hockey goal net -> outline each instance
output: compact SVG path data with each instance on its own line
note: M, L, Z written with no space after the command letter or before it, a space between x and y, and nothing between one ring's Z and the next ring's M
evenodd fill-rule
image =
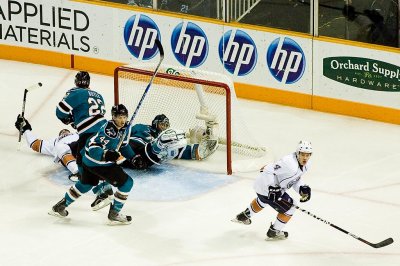
M217 151L222 152L225 162L219 164L224 164L227 173L255 170L250 166L253 159L265 157L266 149L260 146L247 129L240 116L240 112L234 89L233 81L227 76L221 74L182 67L162 65L137 114L133 123L150 124L155 116L159 114L165 114L169 119L172 128L182 129L193 134L193 128L206 128L207 123L214 125L213 133L218 135L219 145ZM155 69L155 65L147 64L122 66L115 69L114 76L114 104L123 103L131 112L135 110ZM213 155L206 161L213 161ZM259 162L255 167L260 167Z

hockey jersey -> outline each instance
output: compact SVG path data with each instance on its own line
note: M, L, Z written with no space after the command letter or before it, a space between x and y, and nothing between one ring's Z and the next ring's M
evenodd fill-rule
M141 124L137 124L132 127L131 131L130 144L131 145L133 149L139 148L143 148L146 144L154 140L159 134L158 132L149 125Z
M105 166L109 166L116 163L110 161L106 161L102 158L106 150L116 150L119 143L120 138L124 133L126 126L118 130L112 119L107 122L107 123L102 126L96 134L89 139L86 145L84 150L82 150L83 162L86 165L90 167ZM133 158L135 154L132 149L128 143L129 137L131 134L131 129L129 126L128 131L119 150L122 156L129 160Z
M47 155L53 156L56 163L60 160L59 155L61 151L56 148L61 146L58 144L64 144L69 146L72 143L76 142L79 138L78 134L74 133L53 138L45 140L39 139L29 130L25 130L24 136L29 147L33 150L40 153ZM70 150L68 151L73 154L75 152Z
M302 175L306 173L309 167L309 163L303 166L300 166L296 156L296 152L283 157L275 163L265 166L260 174L256 179L254 183L254 188L256 192L261 195L268 196L269 192L269 186L279 186L283 194L287 189L293 188L298 194L300 186L305 185L301 179Z
M72 115L74 123L79 134L86 133L94 133L98 131L100 127L106 123L106 119L104 118L105 110L105 106L103 97L98 93L94 91L89 89L79 88L73 88L68 91L63 99L57 106L56 112L56 116L61 120L65 119Z

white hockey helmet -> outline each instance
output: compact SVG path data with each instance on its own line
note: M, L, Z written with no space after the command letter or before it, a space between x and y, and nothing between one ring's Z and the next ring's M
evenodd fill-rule
M313 151L312 145L310 141L307 141L301 140L298 145L296 150L296 154L299 155L300 152L306 153L310 153L310 155Z

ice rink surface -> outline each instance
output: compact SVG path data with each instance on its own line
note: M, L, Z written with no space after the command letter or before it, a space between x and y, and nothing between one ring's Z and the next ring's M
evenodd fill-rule
M285 265L303 266L324 265L400 265L400 231L399 227L400 209L400 126L252 101L240 101L248 127L261 144L267 147L275 159L292 152L301 138L312 141L314 148L310 171L302 178L312 187L312 199L301 207L371 242L378 242L392 236L395 242L391 245L380 249L375 249L303 213L297 211L286 227L290 237L284 241L264 241L265 233L277 215L273 209L267 208L252 217L253 223L247 226L229 222L235 215L245 209L255 196L251 185L258 172L236 174L229 176L173 165L156 169L149 173L133 173L136 182L123 212L133 216L134 221L130 226L106 226L108 208L93 213L89 207L95 196L86 194L68 208L70 215L63 220L47 215L50 207L60 200L70 185L66 179L67 173L61 166L53 163L51 158L36 154L23 144L18 152L17 133L14 124L17 114L21 111L23 89L41 81L44 86L27 94L26 116L32 124L34 133L41 138L50 138L57 135L63 126L55 116L56 105L73 83L75 71L10 61L0 60L1 116L0 122L1 172L0 185L0 239L0 266L29 265L212 265ZM92 74L91 87L104 95L109 115L113 99L113 82L111 77ZM212 169L204 163L201 168ZM290 194L297 199L296 193Z

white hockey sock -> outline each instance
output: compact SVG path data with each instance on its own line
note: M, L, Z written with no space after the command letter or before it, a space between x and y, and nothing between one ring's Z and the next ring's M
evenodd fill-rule
M67 166L68 170L72 173L74 174L78 173L78 167L76 162L75 160L70 162L69 162Z
M250 217L254 214L260 212L266 205L266 204L260 201L258 197L252 201L248 209L249 209L250 212L249 217Z
M279 220L277 218L273 225L274 229L281 231L284 227L284 226L287 224L282 222Z

